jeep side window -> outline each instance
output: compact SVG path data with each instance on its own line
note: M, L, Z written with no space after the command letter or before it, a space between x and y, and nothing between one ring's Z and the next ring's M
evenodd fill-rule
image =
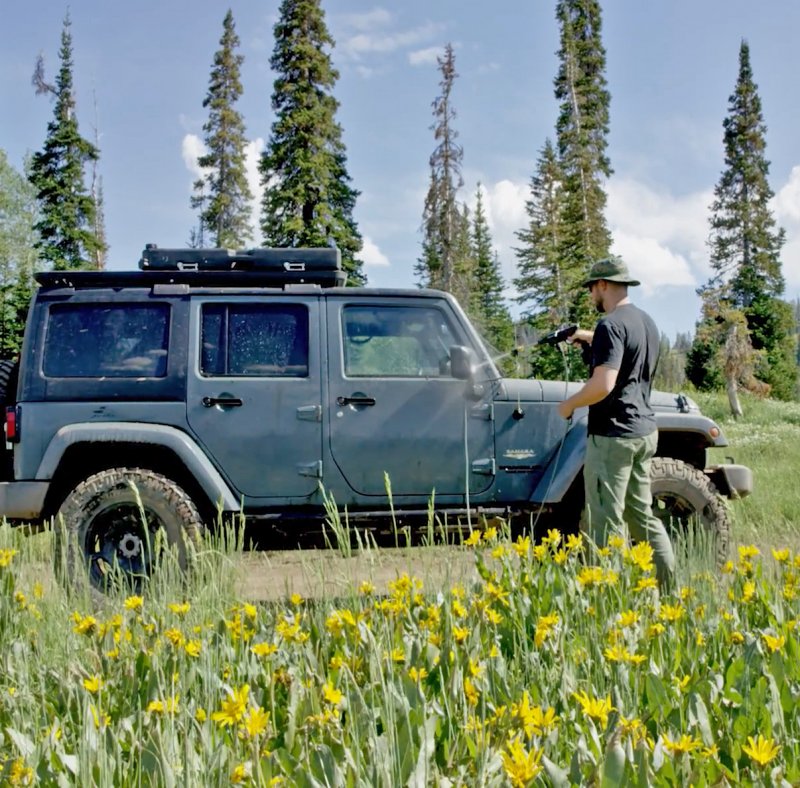
M210 303L202 306L201 356L200 363L201 374L207 376L304 377L308 377L309 321L307 308L297 304L232 304Z
M169 304L148 304L70 303L52 305L49 310L43 359L43 372L46 377L84 378L101 377L165 377L167 370L167 358L169 339Z
M440 310L429 307L373 306L347 306L342 311L345 375L351 377L450 377L449 350L452 345L458 344L447 320Z

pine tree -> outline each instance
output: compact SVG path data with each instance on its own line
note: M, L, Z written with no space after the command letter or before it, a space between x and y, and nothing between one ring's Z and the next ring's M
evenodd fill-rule
M104 252L103 240L96 233L96 204L91 194L87 193L84 182L84 168L87 163L96 161L100 155L97 147L80 135L77 121L73 88L73 75L71 23L67 15L62 28L60 56L61 65L53 91L55 97L54 116L47 128L47 136L42 150L33 155L29 176L36 191L40 214L36 227L38 234L37 247L41 260L55 270L77 269L96 266L96 261ZM40 60L34 75L34 84L39 85L38 78L42 78Z
M430 177L423 213L423 232L422 255L415 268L420 284L454 293L464 307L469 307L471 267L463 242L465 226L462 209L457 198L458 189L463 185L461 170L463 151L457 141L458 133L452 124L457 115L451 101L451 94L457 75L452 45L448 43L443 56L436 59L442 76L440 83L441 93L432 103L435 122L431 127L437 144L429 159Z
M240 41L236 32L232 11L229 9L224 19L219 51L215 54L207 94L202 106L209 109L209 117L204 125L206 153L198 159L198 165L208 172L194 184L195 193L191 200L192 207L200 209L199 222L208 232L212 242L217 248L242 248L253 238L250 224L252 195L246 178L245 151L247 143L243 117L234 107L242 94L240 70L245 57L235 53Z
M485 336L498 351L505 352L512 348L514 336L512 320L503 296L504 284L499 259L492 246L492 240L484 208L481 185L479 183L476 192L476 202L471 235L471 256L474 261L474 274L470 314Z
M734 92L729 99L728 114L724 121L725 168L715 189L711 212L710 258L712 277L698 292L704 300L704 318L690 356L691 364L686 373L695 383L700 376L704 383L719 377L725 358L717 357L717 373L701 369L698 362L713 355L702 343L724 348L729 339L720 326L731 324L730 314L741 313L747 329L737 329L741 341L748 339L761 361L755 365L755 377L770 386L772 395L784 399L793 399L796 392L797 365L791 306L781 299L785 286L779 257L786 237L783 229L777 227L769 203L773 194L768 182L769 164L766 158L766 131L758 89L753 79L748 43L742 40L739 55L739 72Z
M515 249L518 261L518 275L513 281L519 294L517 301L525 308L523 318L539 337L569 322L574 291L568 289L567 263L562 256L563 239L567 229L563 225L563 176L556 150L548 138L540 153L530 187L530 197L526 202L527 226L515 234L522 245ZM544 378L556 378L564 375L564 360L559 350L550 346L532 348L530 360L532 375Z
M560 28L559 70L555 82L555 95L561 106L556 126L559 161L562 174L561 199L562 232L558 242L563 275L562 284L570 296L567 320L589 327L596 319L586 292L580 285L592 263L608 255L611 241L604 214L607 199L603 182L612 172L607 153L610 96L605 76L606 57L601 38L601 8L598 0L559 0L556 13Z
M21 344L28 308L34 285L33 274L37 268L38 258L35 250L36 238L34 227L37 217L37 209L35 191L27 178L9 163L5 151L0 150L0 357L5 358L16 355Z
M341 250L343 265L353 284L365 282L361 261L357 257L363 244L353 214L359 192L352 187L346 166L346 154L341 127L336 120L338 104L332 92L338 77L327 50L335 45L326 27L320 0L282 0L275 29L275 46L271 60L272 69L277 74L272 95L272 107L277 115L260 167L264 192L261 221L264 243L275 246L325 246L333 243Z

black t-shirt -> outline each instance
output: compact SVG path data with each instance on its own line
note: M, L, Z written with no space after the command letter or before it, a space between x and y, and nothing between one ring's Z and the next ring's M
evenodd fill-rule
M659 332L651 317L631 303L619 307L600 320L595 330L591 348L592 352L591 371L602 365L619 371L614 389L608 396L589 408L588 434L612 437L639 437L648 435L656 429L655 415L650 406L651 387L657 364L660 346Z

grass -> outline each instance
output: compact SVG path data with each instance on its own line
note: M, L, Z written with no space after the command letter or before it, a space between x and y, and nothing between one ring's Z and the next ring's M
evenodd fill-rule
M579 543L552 532L540 547L522 537L512 542L503 529L480 524L456 553L473 561L475 581L429 589L426 579L402 573L380 586L368 581L310 601L296 595L258 606L239 596L235 579L242 545L235 528L201 547L187 579L167 559L164 572L141 594L113 595L101 602L89 594L70 594L46 578L52 534L29 537L0 526L0 785L364 785L764 785L800 783L800 721L795 711L800 685L800 556L798 486L794 479L800 406L745 400L746 420L728 420L721 399L698 396L704 410L725 428L735 460L753 467L757 486L751 498L733 503L735 523L733 560L722 575L708 574L703 542L679 545L680 569L676 590L659 597L647 548L613 543L597 567L584 564ZM352 555L353 527L332 509L329 539L346 560ZM382 550L355 540L371 561Z

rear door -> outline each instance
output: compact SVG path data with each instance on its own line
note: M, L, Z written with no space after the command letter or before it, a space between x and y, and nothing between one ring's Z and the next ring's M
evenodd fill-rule
M211 296L193 299L191 347L195 348L194 359L190 359L187 388L187 416L190 426L213 459L239 493L256 498L286 498L311 496L317 489L322 470L322 419L320 369L320 332L317 297L273 297L262 299Z
M463 496L468 491L473 494L489 489L493 480L493 438L490 403L491 385L483 400L466 399L466 382L452 377L449 367L449 352L451 345L471 343L444 300L426 299L355 298L327 297L330 430L330 444L333 458L350 487L363 495L386 496L386 474L393 494L428 498L435 489L437 496Z

